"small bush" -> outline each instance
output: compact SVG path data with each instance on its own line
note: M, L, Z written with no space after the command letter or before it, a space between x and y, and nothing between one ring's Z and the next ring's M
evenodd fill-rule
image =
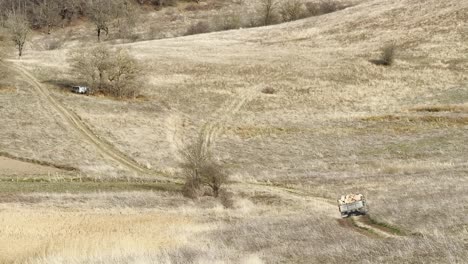
M347 7L341 4L341 3L330 0L331 1L317 2L309 2L305 4L307 10L308 16L317 16L334 12L335 12L343 9Z
M177 0L153 0L152 3L157 6L176 6L178 2Z
M81 77L80 81L89 86L91 95L97 93L119 98L136 98L140 93L141 83L138 82L139 78L142 73L141 69L137 60L129 54L127 50L121 49L113 49L104 45L84 50L70 54L69 62L71 63L72 74Z
M287 22L297 20L305 17L305 11L302 3L298 0L292 0L284 3L280 10L280 14L282 18L283 21Z
M46 50L54 50L59 49L63 46L64 42L62 39L56 38L50 38L45 41L45 45L44 46Z
M196 199L201 196L202 196L204 191L201 187L202 187L200 181L197 179L191 177L187 177L182 190L183 196L192 199Z
M254 23L257 24L265 26L276 24L279 22L278 13L278 9L277 11L279 1L277 0L260 0L259 2L260 4L257 11L258 17L258 22Z
M232 15L219 16L213 20L213 24L215 27L217 31L230 30L234 29L238 29L242 27L242 23L241 18L239 14L230 14Z
M221 191L222 186L228 181L228 174L222 165L214 160L209 148L205 141L205 137L202 133L196 142L188 145L182 150L180 152L183 159L181 166L184 171L186 179L184 187L184 195L193 198L197 198L205 193L204 187L207 186L212 190L210 192L214 197L218 197Z
M208 23L201 21L199 22L191 25L187 30L185 34L186 35L190 35L201 34L210 32L210 26Z
M227 191L224 190L220 192L219 197L222 205L226 208L230 209L234 208L235 202L235 198L234 193Z
M276 92L277 91L273 88L271 87L267 87L263 89L262 90L261 92L265 94L275 94Z
M382 48L381 54L381 58L380 60L381 64L386 66L390 66L394 63L396 51L396 46L393 44L388 44Z

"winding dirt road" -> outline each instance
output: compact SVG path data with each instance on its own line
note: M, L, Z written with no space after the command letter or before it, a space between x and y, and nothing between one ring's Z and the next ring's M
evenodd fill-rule
M100 153L105 157L110 158L129 170L140 174L153 176L162 181L171 181L171 179L163 176L157 172L149 169L138 163L115 148L115 147L103 140L98 136L82 121L78 115L69 110L53 97L49 91L30 73L22 66L13 62L5 66L13 70L22 76L24 80L31 84L36 91L38 95L42 97L68 124L72 128L73 128L82 139L95 146Z

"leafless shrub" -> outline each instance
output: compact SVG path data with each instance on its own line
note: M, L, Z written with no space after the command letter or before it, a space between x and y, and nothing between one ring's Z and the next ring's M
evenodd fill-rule
M283 21L287 22L297 20L305 17L305 10L303 4L298 0L290 0L292 1L287 1L281 6L280 11L279 11Z
M226 208L234 208L235 202L235 197L234 193L228 191L222 190L219 195L221 202L222 205Z
M34 27L42 28L46 28L48 35L53 27L58 26L61 22L62 18L60 14L64 4L57 1L42 1L36 6L32 10L32 17Z
M15 44L18 50L19 57L23 55L24 46L31 31L30 25L28 20L25 14L21 13L18 11L12 11L7 14L7 18L5 22L5 25L8 30L12 40Z
M380 62L381 60L382 65L389 66L390 66L394 63L396 51L396 47L395 44L391 43L392 44L388 44L383 47L381 53L381 57Z
M278 20L277 15L277 10L278 4L277 0L260 0L260 5L258 9L258 14L259 14L262 25L269 25L277 23Z
M217 31L230 30L234 29L238 29L242 27L242 23L240 14L236 13L232 14L219 16L214 19L212 23Z
M226 183L228 176L222 165L215 161L209 147L205 141L203 136L201 136L193 143L188 145L182 150L180 152L183 159L181 166L183 168L186 179L184 187L184 195L191 198L196 198L204 193L203 186L207 186L211 188L214 197L218 197L221 189L222 185Z
M276 90L274 88L270 87L266 87L264 88L263 88L261 92L265 94L275 94L276 92Z
M74 74L78 73L83 81L90 86L90 93L100 93L119 98L134 98L139 95L139 86L137 82L137 78L141 72L137 62L126 50L122 49L113 50L103 44L95 48L81 51L71 54L70 61L72 68Z
M45 40L44 44L44 48L47 50L54 50L58 49L62 47L64 43L64 40L59 38L49 38Z
M334 12L344 9L346 6L338 2L331 0L330 1L314 2L308 2L304 5L306 5L307 12L309 16L317 16Z
M6 32L1 28L0 29L0 61L6 57L8 53L9 46L10 46L8 42L10 41L8 36Z
M185 8L186 11L190 11L194 12L199 11L203 11L218 10L222 8L226 5L222 2L224 1L212 1L207 2L203 5L199 5L197 0L192 2L197 2L197 4L193 4L189 5Z
M134 9L131 1L127 0L88 0L87 5L87 15L95 26L96 31L98 40L99 42L101 40L101 36L103 32L107 35L109 34L110 26L114 20L117 20L117 24L119 27L123 25L127 26L131 26L137 16Z
M201 21L197 22L199 23L193 24L187 29L185 35L190 35L201 34L210 32L210 26L207 22Z
M152 0L152 2L154 5L161 6L176 6L178 2L178 0Z

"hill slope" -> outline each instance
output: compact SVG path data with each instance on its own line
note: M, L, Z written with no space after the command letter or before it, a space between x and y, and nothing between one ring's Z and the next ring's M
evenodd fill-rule
M233 174L233 179L240 182L268 183L330 199L351 191L363 192L370 198L372 216L376 219L400 227L408 236L383 241L348 233L343 237L336 230L336 221L321 209L319 215L312 215L318 205L306 199L288 196L287 191L275 193L282 199L271 198L248 216L241 212L227 212L203 238L217 257L235 258L251 250L269 263L287 261L291 256L295 262L319 262L337 263L358 258L362 262L400 263L405 262L462 262L466 257L466 213L468 164L465 157L468 152L468 86L468 1L373 0L335 13L274 26L118 45L129 49L146 68L145 100L122 101L99 97L89 97L69 94L57 85L57 80L68 80L72 78L66 66L67 49L29 52L19 63L44 82L59 101L76 114L98 135L141 164L162 170L177 178L177 148L201 131L214 142L216 152ZM0 148L21 157L33 153L38 159L75 165L86 173L108 176L129 175L84 143L73 141L73 134L51 111L47 103L36 98L28 84L17 81L18 92L0 94L2 117L1 130L15 135L17 141L8 136L0 137ZM393 41L397 48L396 64L390 67L376 65L371 61L379 58L380 48ZM28 131L17 127L18 120L29 121L32 113L41 116L28 123ZM202 220L210 219L211 211L191 212ZM46 151L49 147L66 141L69 148ZM247 196L258 191L240 186L236 190ZM39 131L50 137L41 137L29 131ZM267 214L277 209L282 215ZM314 244L314 238L320 239L320 245Z

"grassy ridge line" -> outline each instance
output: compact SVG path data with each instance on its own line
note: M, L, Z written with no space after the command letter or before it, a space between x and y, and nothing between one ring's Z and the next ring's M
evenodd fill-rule
M180 192L182 189L182 185L168 182L159 182L152 179L135 179L131 178L127 179L101 179L88 177L74 176L45 176L41 177L27 176L23 177L13 176L0 177L0 193L12 195L34 193L68 193L111 192L142 191Z

